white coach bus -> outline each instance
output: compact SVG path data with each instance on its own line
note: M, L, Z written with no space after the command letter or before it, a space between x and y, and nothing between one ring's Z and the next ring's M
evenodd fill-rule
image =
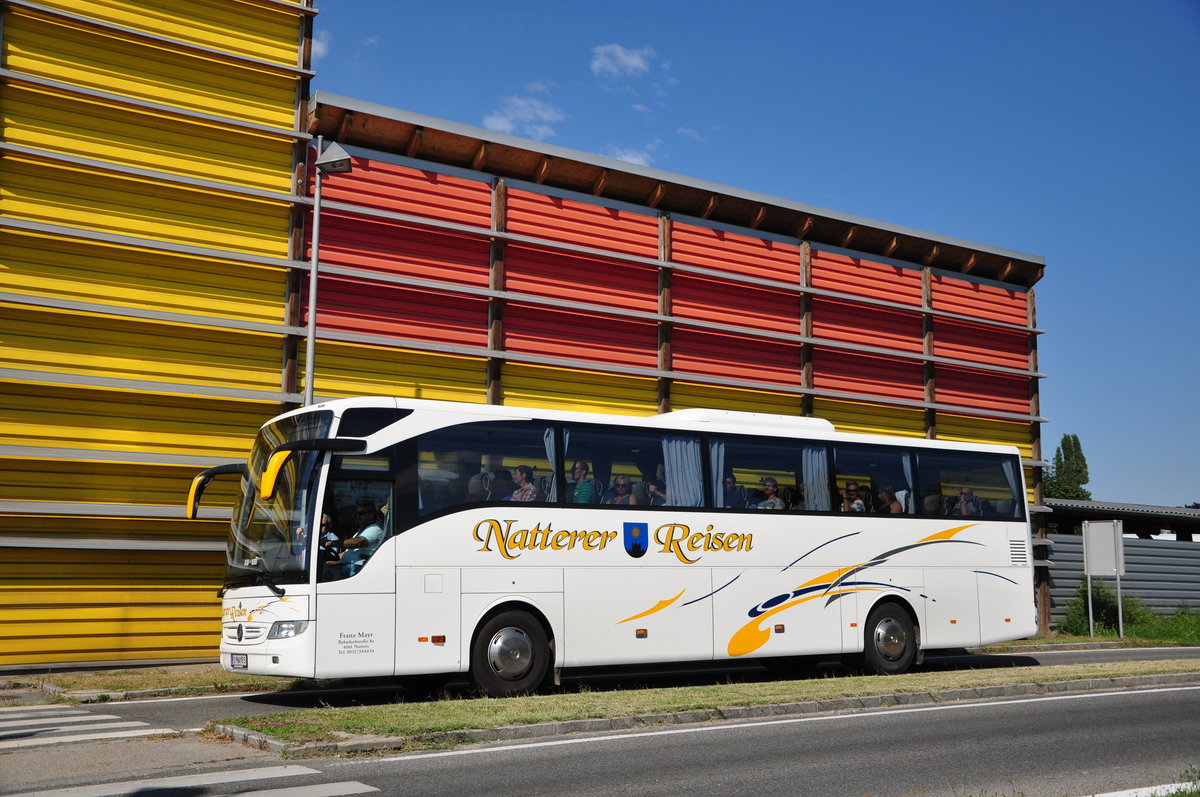
M331 401L281 415L263 426L245 464L219 466L196 476L188 501L194 517L205 485L220 474L241 474L242 493L233 513L223 596L221 659L226 670L305 677L409 676L466 672L487 695L530 692L573 667L857 654L878 673L904 673L928 649L954 648L1028 637L1036 633L1030 542L1022 469L1016 448L839 433L819 419L698 409L635 417L387 398L356 398Z

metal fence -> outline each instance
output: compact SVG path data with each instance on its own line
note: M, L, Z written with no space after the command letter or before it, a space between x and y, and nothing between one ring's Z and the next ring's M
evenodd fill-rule
M1134 539L1124 538L1125 575L1121 579L1122 593L1137 596L1156 613L1169 614L1185 603L1193 610L1200 609L1200 543ZM1051 581L1051 620L1058 625L1064 620L1067 606L1077 591L1079 582L1084 578L1083 536L1079 535L1049 535L1054 547L1049 558L1054 563L1049 569ZM1115 587L1115 578L1103 578L1108 586Z

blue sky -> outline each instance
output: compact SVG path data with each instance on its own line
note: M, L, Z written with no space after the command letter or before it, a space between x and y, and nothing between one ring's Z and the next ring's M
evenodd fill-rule
M325 0L315 23L315 89L627 160L713 182L1046 258L1046 277L1036 286L1040 343L1044 455L1049 459L1064 432L1079 435L1090 466L1092 494L1098 500L1176 506L1200 500L1200 147L1200 2L1196 0L1111 0L866 2L624 2L415 3L396 0Z

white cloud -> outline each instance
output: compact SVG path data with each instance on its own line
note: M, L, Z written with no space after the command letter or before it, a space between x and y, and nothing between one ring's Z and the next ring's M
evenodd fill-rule
M605 152L608 156L616 159L643 166L649 166L653 163L654 151L660 141L654 140L641 149L626 147L609 146Z
M641 103L636 103L632 105L633 110L644 114L650 112L650 109L645 105Z
M362 39L362 45L366 47L371 47L377 45L381 36L375 35L368 37Z
M558 85L552 81L547 80L543 80L527 84L525 90L532 93L547 94L551 92L551 90Z
M615 43L596 46L592 48L591 72L600 77L611 78L629 77L646 74L650 67L648 60L655 55L655 51L649 45L633 51Z
M556 133L551 123L563 121L566 117L562 110L552 104L530 96L509 96L502 99L500 108L485 116L483 120L484 127L499 132L522 135L537 140L546 140Z
M324 58L329 52L331 41L331 37L327 29L321 29L315 35L312 40L311 53L311 59L314 63Z
M692 138L698 141L708 141L705 137L693 128L681 127L677 129L677 134L687 137Z

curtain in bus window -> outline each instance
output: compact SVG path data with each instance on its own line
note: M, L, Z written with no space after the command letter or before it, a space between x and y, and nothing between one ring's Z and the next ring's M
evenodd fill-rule
M1021 494L1020 483L1017 472L1017 464L1014 460L1006 458L1002 462L1002 470L1009 487L1013 502L1011 513L1003 513L1009 515L1014 518L1020 518L1022 515L1022 507L1019 502L1022 498Z
M825 447L821 445L802 445L801 450L801 461L803 473L803 482L805 490L805 508L810 511L829 511L831 503L830 499L828 461Z
M911 456L904 455L902 462L906 485L905 489L896 491L897 498L901 503L904 508L904 514L914 514L913 488L911 489L915 484L915 476Z
M703 486L699 439L694 437L663 435L663 451L667 505L678 506L698 507L703 505Z
M545 500L552 501L557 501L558 497L557 493L558 479L556 475L558 468L555 453L554 428L547 425L544 430L543 437L546 452L546 456L549 464L549 480L548 489L544 490L546 494Z
M723 486L723 480L725 472L725 444L723 440L714 439L709 442L710 469L713 481L712 492L714 505L718 507L722 506Z

